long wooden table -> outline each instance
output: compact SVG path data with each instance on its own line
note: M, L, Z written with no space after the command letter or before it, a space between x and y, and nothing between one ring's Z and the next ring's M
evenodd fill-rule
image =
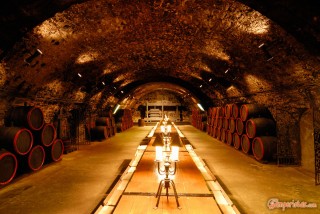
M169 197L164 196L165 189L163 190L159 205L155 210L157 199L155 196L160 182L163 177L160 177L157 172L157 167L154 160L155 156L155 150L151 141L143 155L127 187L123 193L119 202L114 211L117 214L140 213L199 213L203 214L208 213L212 214L221 212L201 173L187 151L182 146L182 150L180 153L180 160L177 164L177 172L172 178L175 184L179 197L179 201L181 209L178 208L175 200L172 187L169 190Z

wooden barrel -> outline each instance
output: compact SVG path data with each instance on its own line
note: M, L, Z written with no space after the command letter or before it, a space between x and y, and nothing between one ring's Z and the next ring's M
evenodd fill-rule
M64 145L62 140L60 139L56 139L50 147L47 147L45 148L46 152L46 160L50 162L52 162L50 161L56 162L62 159L62 157L64 150Z
M259 160L260 161L269 161L273 160L274 156L277 152L277 138L272 136L261 136L253 139L252 144L252 151L254 155L255 159Z
M233 143L233 133L229 130L227 130L226 133L226 143L231 146Z
M217 118L225 116L224 115L224 108L222 107L217 107L216 119Z
M221 138L221 129L219 126L216 131L216 139L220 140Z
M219 118L215 118L214 122L213 123L214 126L217 127L218 127Z
M234 105L233 103L231 109L232 113L232 117L236 119L237 117L238 119L239 115L241 104L234 103Z
M217 127L222 128L223 124L223 119L224 118L220 117L216 119L218 120Z
M240 137L237 133L233 133L233 144L235 149L239 150L241 147L241 141Z
M113 117L111 117L111 126L114 127L116 126L115 118Z
M251 118L265 117L266 118L272 118L272 116L270 112L267 107L264 106L259 104L243 104L240 109L240 117L242 121L245 121Z
M213 137L213 133L215 128L212 124L212 126L210 126L210 130L209 135Z
M239 118L237 118L236 121L236 131L238 135L242 135L245 129L244 124L244 122Z
M206 132L209 136L211 132L211 125L207 124L206 127Z
M109 131L109 137L114 136L115 135L114 128L112 127L108 127Z
M226 105L225 106L225 116L228 120L231 116L232 118L232 104L228 104Z
M222 127L227 130L228 128L229 130L229 119L226 117L223 118L223 123Z
M229 120L229 129L233 134L235 132L236 128L236 122L234 118L232 116Z
M98 126L104 126L111 127L111 122L109 117L100 117L95 120L95 125Z
M247 135L249 138L253 138L257 136L276 136L276 126L275 122L271 119L265 118L251 118L253 119L249 119L246 123L246 131Z
M4 148L9 151L19 155L25 155L31 150L33 143L33 137L32 132L25 128L15 127L0 127L0 147Z
M213 107L212 110L212 118L215 118L217 113L217 107Z
M215 139L217 136L217 127L213 127L212 135Z
M9 183L13 179L16 174L18 165L18 162L16 156L12 153L6 150L2 149L0 149L0 185L5 185Z
M26 171L30 170L35 171L39 170L43 166L45 159L45 152L44 147L40 145L35 145L37 146L34 146L28 154L28 155L18 158L19 162L19 171L23 172Z
M225 143L226 141L226 131L223 127L220 131L221 132L220 137L221 142Z
M242 150L245 154L249 154L251 151L251 141L247 135L245 134L244 133L241 137L241 146Z
M25 127L31 130L39 130L43 127L44 123L44 118L43 113L41 109L37 107L27 106L18 106L20 107L15 107L11 113L11 117L10 118L12 122L13 126Z
M143 119L139 119L138 122L138 126L140 127L144 127L145 125L145 120Z
M109 131L107 127L105 126L97 126L93 128L92 127L90 131L92 140L101 140L105 139L109 137Z
M55 139L56 139L57 135L56 129L53 124L46 123L40 131L33 131L34 143L34 144L41 145L47 147L51 146Z

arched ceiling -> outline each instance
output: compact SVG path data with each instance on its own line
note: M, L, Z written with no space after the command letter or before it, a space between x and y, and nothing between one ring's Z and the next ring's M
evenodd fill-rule
M175 84L166 82L154 82L150 83L142 84L141 85L137 87L133 90L126 94L128 95L118 103L124 108L130 108L132 107L137 108L140 103L140 99L141 100L146 96L151 93L156 91L165 92L170 92L180 98L180 102L184 104L186 106L196 107L195 103L196 104L200 102L196 95L193 94L185 88Z
M236 1L206 0L201 1L185 0L152 0L136 1L120 0L62 1L49 2L45 1L25 1L18 3L14 0L2 7L1 24L1 47L2 62L0 68L2 77L1 87L3 91L33 98L64 100L73 100L81 102L92 102L96 105L106 102L111 104L125 99L133 92L143 94L143 87L154 90L161 86L158 82L167 83L168 89L181 93L187 91L194 95L194 100L199 100L207 107L223 100L246 96L256 93L275 92L292 96L291 91L297 88L306 88L315 86L320 68L319 63L319 36L319 16L316 12L316 4L303 2L304 8L295 1L292 5L285 1ZM128 99L127 105L135 101Z

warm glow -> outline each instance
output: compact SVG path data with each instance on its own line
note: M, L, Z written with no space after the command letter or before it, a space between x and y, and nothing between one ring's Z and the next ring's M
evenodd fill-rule
M242 96L241 90L240 92L236 87L232 85L232 86L229 87L226 91L226 92L229 97L233 97Z
M84 53L79 56L78 57L76 61L77 64L82 64L87 63L93 61L97 59L99 55L97 52L86 52L88 53Z
M257 77L250 74L247 75L246 74L244 78L248 87L249 92L255 92L263 90L263 91L272 89L272 87L269 83L264 80L260 79Z
M74 95L76 100L84 100L85 96L86 98L86 93L82 91L79 89Z
M117 104L114 110L113 114L117 114L116 113L120 107L120 106L121 105Z
M156 123L156 124L152 129L148 135L148 137L152 137L153 136L155 131L157 128L159 124L159 122Z
M210 56L215 59L220 59L225 61L229 61L230 60L230 56L226 53L225 54L224 48L225 50L224 46L217 41L215 40L206 40L205 43L206 44L203 50L203 53L208 54L206 55Z
M50 40L55 40L59 41L60 40L68 37L72 35L73 33L73 29L70 27L64 27L68 25L67 24L66 22L59 22L55 20L55 21L51 19L44 21L40 26L36 28L36 32L44 38ZM60 15L55 15L58 16Z
M103 71L103 75L109 74L113 72L114 71L118 70L120 68L112 63L108 63L110 64L107 64Z
M171 131L171 125L165 125L167 126L162 125L161 127L160 125L161 132L165 134L172 132Z
M171 160L174 161L179 161L179 147L177 146L172 146L171 156Z
M236 19L236 22L234 22L234 26L240 30L241 31L253 34L259 35L268 33L270 27L269 20L257 11L252 11L254 12L246 13L242 13L243 16L246 16L240 19Z
M204 109L200 103L197 104L201 111L204 111Z
M199 69L203 71L211 72L211 70L208 66L208 65L201 61L197 61L197 62L194 63L196 64L193 64L194 67Z
M161 146L156 146L156 161L162 161L163 157L163 153L162 155L163 151L163 147Z
M97 103L98 102L99 102L102 96L102 92L98 92L97 94L93 95L90 99L90 103L93 102Z

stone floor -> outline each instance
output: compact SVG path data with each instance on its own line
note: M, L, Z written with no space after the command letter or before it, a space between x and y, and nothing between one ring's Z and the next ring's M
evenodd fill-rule
M47 165L41 170L18 177L8 185L0 189L0 213L7 214L21 213L26 214L88 214L93 213L112 187L114 183L133 157L138 146L152 128L151 126L140 127L134 126L128 130L104 141L80 146L79 150L68 154L64 155L62 161ZM250 157L231 147L216 140L205 133L200 131L189 125L178 126L194 147L196 154L205 161L233 202L242 213L256 214L269 213L320 213L320 186L315 186L313 177L309 174L301 171L299 167L279 167L274 164L261 164ZM267 203L270 198L275 198L283 202L301 201L317 203L317 208L287 208L284 212L278 208L271 210L267 207Z

